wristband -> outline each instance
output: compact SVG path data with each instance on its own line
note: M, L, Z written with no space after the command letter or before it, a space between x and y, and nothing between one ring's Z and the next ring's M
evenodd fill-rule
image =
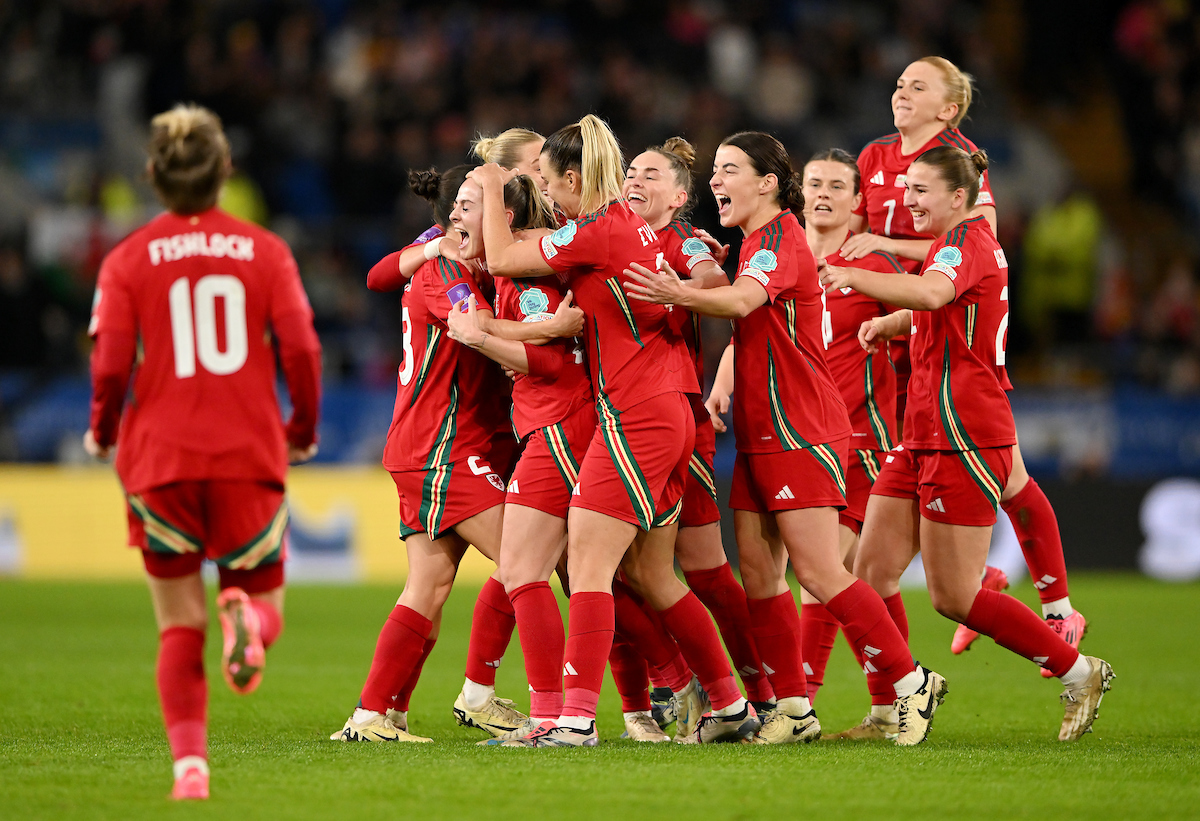
M440 243L441 237L438 237L424 244L423 249L424 256L427 261L431 261L440 255Z

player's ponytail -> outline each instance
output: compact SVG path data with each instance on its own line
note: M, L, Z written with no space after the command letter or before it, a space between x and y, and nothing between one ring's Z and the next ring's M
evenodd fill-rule
M917 60L934 66L941 72L946 92L946 103L955 103L958 107L956 114L947 124L949 128L957 128L966 116L973 98L973 90L974 78L969 74L963 71L950 61L940 56L927 56Z
M433 210L435 223L445 230L450 224L449 217L459 190L473 166L467 165L458 165L440 174L434 167L424 171L410 170L408 176L409 186L413 192L430 203Z
M541 193L533 179L527 175L517 175L504 186L504 197L505 207L513 212L512 230L521 230L543 228L551 229L558 225L550 204Z
M493 162L507 169L514 169L519 162L521 149L531 143L543 143L544 139L540 134L523 128L511 128L493 137L480 137L472 144L472 153L484 163Z
M799 174L794 171L788 153L780 141L769 134L762 132L748 131L735 134L725 139L721 144L737 147L747 154L757 175L763 177L773 174L777 180L776 202L780 207L790 209L799 217L803 210L804 204L802 180Z
M694 204L692 200L693 186L692 168L696 157L695 149L686 139L677 136L670 138L660 145L648 147L647 151L657 153L668 161L677 186L683 189L687 196L683 206L676 211L676 217L684 217L690 212Z
M624 171L621 151L618 142L604 121L593 115L587 115L577 123L561 128L547 139L543 151L555 173L560 176L574 169L581 177L580 214L597 210L607 203L620 198Z
M975 205L979 192L983 173L988 167L988 156L982 149L978 149L970 154L954 146L940 145L921 154L914 162L937 168L940 177L951 192L962 188L966 193L966 210L970 211Z
M222 185L231 172L230 148L219 117L208 109L192 104L180 104L168 111L157 115L151 121L151 133L148 147L150 180L158 196L170 211L180 214L196 213L215 207Z

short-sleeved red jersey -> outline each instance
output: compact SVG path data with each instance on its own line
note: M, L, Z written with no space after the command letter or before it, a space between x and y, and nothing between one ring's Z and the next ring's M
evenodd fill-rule
M116 468L126 492L135 493L174 482L231 479L283 483L286 474L288 442L303 449L314 441L320 394L320 346L312 326L312 313L290 250L279 236L214 208L194 215L163 214L128 236L105 259L100 270L89 333L97 340L92 359L93 395L91 427L100 445L118 444ZM293 418L285 431L276 394L276 340L294 406ZM132 400L120 416L137 346Z
M1007 396L998 376L1008 319L1008 262L985 217L979 216L962 222L933 244L925 261L922 276L947 276L955 287L956 299L936 311L918 312L910 343L913 367L904 425L904 445L911 449L962 451L1015 444L1015 426Z
M767 290L768 302L734 324L735 363L734 426L737 450L747 453L774 453L832 442L850 436L851 430L846 407L827 367L822 329L824 321L824 291L820 285L816 264L802 228L790 210L785 210L742 241L737 277L750 276Z
M662 244L650 226L623 201L616 201L569 222L540 241L541 254L551 268L566 274L577 304L585 312L587 357L597 401L608 401L616 411L625 410L645 400L668 392L699 393L699 387L686 344L673 321L669 307L630 299L624 291L624 269L634 262L654 269Z
M439 257L422 265L406 287L402 299L403 361L399 369L396 402L382 462L389 471L418 470L454 463L472 455L486 457L496 430L508 422L504 409L507 397L500 368L478 352L449 338L446 319L454 304L474 293L478 305L488 310L492 305L475 279L461 264Z
M911 213L904 205L905 184L907 171L912 162L924 152L941 145L960 148L969 153L976 150L976 146L956 129L944 129L912 154L901 154L901 137L898 132L873 141L864 147L858 158L863 199L854 213L865 216L872 233L900 239L929 239L915 231ZM977 205L995 205L986 170L982 176ZM922 269L917 260L901 259L908 272L915 273Z
M694 269L704 263L716 264L709 248L695 233L692 225L683 219L675 218L658 235L662 243L662 252L666 261L681 278L690 278ZM697 376L698 383L703 387L705 379L705 366L702 345L702 338L699 315L676 306L672 312L672 318L685 341Z
M849 288L844 288L826 296L826 307L830 319L826 360L832 376L847 407L853 431L850 447L854 449L890 450L896 443L896 374L885 345L874 354L866 353L858 341L858 332L863 322L890 313L886 305ZM907 273L897 258L887 252L877 251L857 260L847 262L838 251L824 258L830 265L860 268L885 273Z
M512 422L518 438L522 439L533 431L560 422L580 408L594 401L590 380L585 363L582 343L574 339L558 339L545 345L562 361L554 376L518 375L513 383L512 398L513 405ZM540 322L551 318L565 296L565 290L554 276L533 279L496 279L496 314L498 318L521 322Z

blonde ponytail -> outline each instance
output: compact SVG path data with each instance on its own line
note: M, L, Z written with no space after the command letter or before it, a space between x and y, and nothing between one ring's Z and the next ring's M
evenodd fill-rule
M957 128L966 116L973 98L974 77L963 71L950 61L940 56L926 56L917 60L933 66L941 72L946 90L946 102L957 104L958 109L955 115L947 124L949 128Z
M546 141L543 152L555 173L561 176L569 170L575 170L581 176L580 213L586 213L597 210L607 203L620 198L624 172L624 166L620 146L606 123L595 115L587 115L577 123L559 129Z

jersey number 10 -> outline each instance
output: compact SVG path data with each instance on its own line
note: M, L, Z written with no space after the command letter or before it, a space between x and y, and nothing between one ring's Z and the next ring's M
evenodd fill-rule
M193 292L187 277L181 277L172 284L168 292L176 376L181 379L195 376L197 358L206 371L215 375L228 375L236 372L246 363L248 352L248 338L245 307L245 287L238 278L228 275L206 275L197 281ZM219 350L216 317L216 301L219 296L224 300L225 350Z

